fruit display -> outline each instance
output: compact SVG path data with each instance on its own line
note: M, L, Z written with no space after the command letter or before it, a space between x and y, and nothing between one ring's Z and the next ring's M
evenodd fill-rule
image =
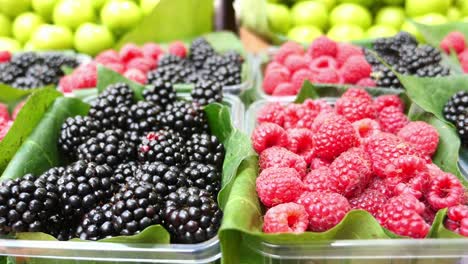
M334 227L352 210L366 210L385 228L398 235L415 238L423 238L427 236L437 211L449 207L445 227L464 236L468 235L464 223L468 212L464 186L455 175L442 170L430 161L438 147L440 135L435 127L423 121L410 121L403 111L404 102L397 95L383 95L374 99L362 89L350 88L332 106L325 101L308 99L301 104L268 103L257 115L258 126L252 132L252 144L259 157L260 174L256 181L256 190L261 201L267 209L263 224L263 231L267 233L302 233L307 231L324 232Z

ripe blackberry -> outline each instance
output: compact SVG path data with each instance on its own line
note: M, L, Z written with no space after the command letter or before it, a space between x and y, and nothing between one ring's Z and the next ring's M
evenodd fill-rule
M5 234L21 232L40 232L44 231L48 220L52 215L56 214L59 200L57 194L57 188L42 181L36 181L37 178L31 174L27 174L22 178L13 180L9 179L0 183L0 234Z
M222 213L217 204L208 191L194 187L181 187L175 192L170 193L167 197L163 214L164 218L164 225L171 235L171 241L174 243L198 243L208 240L216 235L221 223Z
M43 58L38 55L37 53L33 52L23 52L25 53L20 53L16 55L11 59L11 63L25 70L29 68L32 65L40 63L43 63Z
M125 131L124 140L136 147L140 145L138 144L141 144L141 140L144 134L145 136L146 132L133 131L129 130L131 131Z
M111 199L112 208L111 209L112 215L113 230L116 234L123 235L131 235L136 234L148 227L157 224L161 224L162 220L160 216L163 203L162 197L158 195L153 185L142 181L133 181L123 186Z
M178 65L182 63L182 59L179 57L175 55L169 54L164 54L158 61L158 68L163 68L169 66L173 66Z
M12 85L16 79L17 78L23 75L24 73L23 69L11 63L4 63L0 64L0 82L3 83Z
M44 232L51 235L60 241L67 241L73 238L75 238L76 230L78 226L80 218L74 218L69 216L65 217L59 213L49 218L47 222L47 226Z
M223 88L221 84L213 79L203 78L199 78L194 88L191 93L191 96L194 102L198 103L200 105L207 105L211 103L218 102L222 102L223 96Z
M76 116L74 117L69 117L62 125L60 134L58 142L58 145L62 153L71 158L76 158L78 146L82 144L90 138L96 135L99 130L100 125L98 121L94 120L89 117L85 116Z
M188 160L186 152L185 140L177 133L169 130L161 130L156 132L151 132L147 134L146 138L143 139L138 149L138 159L142 162L150 162L159 161L163 162L168 165L172 166L176 166L180 167L185 165Z
M168 128L180 133L182 136L187 137L195 133L200 133L208 131L208 125L205 114L203 110L200 105L190 102L180 101L179 101L167 106L166 110L158 116L158 120L161 126Z
M114 229L112 221L112 205L108 203L101 206L98 206L90 211L84 215L83 219L77 227L75 236L83 240L91 240L95 241L101 239L117 235Z
M40 82L45 85L58 83L59 76L57 74L55 70L44 64L34 64L29 67L26 72L26 77L30 77L31 78L36 79Z
M184 82L184 80L179 74L179 72L183 70L183 66L179 65L168 65L164 67L159 67L155 70L151 71L147 74L147 84L153 85L156 86L172 86L175 84Z
M104 165L105 164L113 168L124 162L134 160L136 156L135 152L136 148L133 144L125 140L125 133L119 129L114 130L108 130L99 133L94 137L89 138L86 142L80 145L77 150L79 159L90 162L95 162L100 165Z
M129 116L127 120L127 128L132 131L138 131L140 134L146 132L153 131L157 129L157 121L156 117L161 110L161 107L151 102L145 101L140 101L135 104L133 104L130 108Z
M190 161L194 161L205 164L209 164L214 165L217 169L221 169L223 165L224 160L225 152L224 146L220 143L216 136L205 133L199 133L191 135L188 140L186 146L188 156Z
M148 183L153 184L156 192L164 197L170 193L175 191L181 187L188 186L187 178L183 171L177 167L164 164L165 163L158 161L154 162L148 162L141 165L138 169L135 174L135 178L139 181L147 182Z
M393 37L385 38L379 38L374 41L373 46L374 50L381 55L398 55L401 48L405 45L417 47L417 41L413 36L406 32L402 31Z
M463 145L468 145L468 91L459 91L452 96L447 102L444 107L443 112L445 119L454 124L457 129L459 135Z
M28 77L17 77L11 85L16 88L22 89L25 90L36 88L43 86L44 84L37 79L36 78Z
M228 61L233 62L237 64L242 64L244 60L243 58L238 52L234 51L228 51L223 54L223 55Z
M166 106L175 102L177 96L172 84L162 81L162 79L158 79L157 81L153 82L152 87L144 90L143 95L146 101L149 101L159 106L164 109Z
M184 170L190 185L193 186L204 189L210 192L215 197L218 193L220 189L221 185L221 170L210 164L205 164L193 161L188 164L188 165Z
M412 73L423 67L430 65L437 64L441 61L441 54L437 49L432 47L428 45L423 45L419 47L416 47L412 45L405 45L401 47L399 56L400 60L399 64L407 69Z
M403 88L399 80L392 70L386 66L382 64L373 67L373 71L371 75L372 79L374 79L378 87L402 88ZM400 67L394 70L402 74L406 74L408 73L405 68Z
M215 52L213 48L209 42L205 39L205 38L201 37L196 39L191 43L191 45L189 49L189 58L190 60L197 69L201 69L203 65L203 64L207 58L212 56Z
M42 56L44 60L44 64L48 65L48 66L56 71L58 75L63 75L62 67L66 67L75 68L79 65L79 63L76 58L72 56L66 55L60 52L49 52L47 53L42 55Z
M450 69L442 65L435 64L431 65L428 65L424 67L418 69L415 74L420 77L435 77L446 76L450 75Z
M114 184L125 184L129 182L135 178L135 174L138 169L139 168L137 163L133 161L129 161L131 162L119 164L115 170L113 175L112 180Z
M213 78L225 86L231 85L235 85L241 83L241 64L231 61L228 58L221 55L214 55L208 58L207 58L203 65L203 69L206 76Z

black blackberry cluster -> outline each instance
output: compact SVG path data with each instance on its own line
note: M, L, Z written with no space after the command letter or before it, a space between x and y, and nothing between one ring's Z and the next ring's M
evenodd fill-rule
M428 45L418 45L417 41L409 33L403 32L399 32L396 36L387 38L381 38L374 41L373 46L374 51L388 64L398 73L406 75L415 75L421 77L431 77L446 76L450 74L450 70L445 66L441 64L441 53L435 48ZM383 64L370 52L366 50L365 55L367 60L372 66L372 77L378 86L382 87L403 88L397 77L392 70Z
M200 105L192 102L181 101L177 101L167 107L165 111L161 113L158 117L159 124L166 129L171 129L180 133L184 137L188 137L195 133L199 133L206 132L209 130L206 117L204 112Z
M45 53L25 52L13 56L10 62L0 64L0 83L4 83L20 89L31 89L54 84L58 84L60 77L66 74L62 71L62 67L67 67L74 68L78 66L78 61L73 57L63 53L55 52Z
M459 91L452 96L447 102L444 107L443 112L445 119L454 124L456 128L462 143L464 146L468 146L468 91Z

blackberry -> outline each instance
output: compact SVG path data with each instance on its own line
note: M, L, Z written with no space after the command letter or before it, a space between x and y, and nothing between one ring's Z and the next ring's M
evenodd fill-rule
M138 169L135 174L135 178L140 181L147 182L153 184L156 192L164 197L170 193L176 191L180 187L188 186L187 178L182 170L175 166L166 165L162 162L157 161L155 162L148 162L141 165Z
M468 91L459 91L452 96L447 102L444 107L443 112L445 119L454 124L457 129L459 135L463 145L468 146Z
M208 125L205 114L201 106L192 102L179 101L167 106L166 110L158 116L158 120L161 126L179 132L182 136L187 137L195 133L200 133L208 131Z
M393 37L384 38L380 38L376 39L373 43L373 47L375 51L381 55L398 55L400 50L403 45L417 47L417 41L413 36L406 32L402 31Z
M212 79L200 78L196 84L194 88L191 93L191 96L194 102L198 103L200 105L207 105L211 103L218 102L222 102L223 96L223 89L222 85L218 82Z
M36 181L37 178L31 174L27 174L22 178L13 180L9 179L0 183L0 234L5 234L23 232L43 232L48 223L46 222L52 215L56 214L59 200L57 194L57 188L42 181Z
M224 147L219 141L216 136L210 135L206 133L202 133L200 134L193 134L187 142L186 146L188 156L190 161L193 161L206 164L210 164L214 166L219 170L222 168L224 160L225 152Z
M62 70L62 67L65 67L76 68L79 64L76 58L75 57L66 55L60 52L49 52L41 56L44 58L44 64L48 65L51 68L55 70L57 74L61 75L65 75L64 74Z
M427 45L423 45L419 47L404 45L400 50L400 65L408 69L411 73L415 73L419 69L426 66L440 63L441 57L440 53L434 48Z
M133 131L129 130L131 131L125 131L124 140L136 147L140 145L138 144L141 144L141 139L145 133L137 131Z
M112 209L111 207L113 228L116 234L128 236L138 233L150 226L162 223L161 213L163 202L162 198L156 192L153 185L142 181L133 181L123 186L111 199Z
M215 52L213 48L209 42L205 39L205 38L201 37L196 39L191 43L191 45L189 49L189 59L197 69L201 69L204 63L207 58L212 56Z
M373 71L371 75L372 79L374 79L375 80L378 87L383 87L398 88L402 89L403 88L399 80L392 70L386 66L382 64L377 66L373 67ZM406 69L401 67L394 69L401 74L406 74L408 73Z
M191 186L194 186L200 188L205 189L211 193L215 196L217 195L220 189L221 185L221 171L213 165L209 164L205 164L193 161L188 164L188 165L184 170L185 173Z
M133 131L137 131L141 133L146 132L153 131L157 129L157 121L156 117L161 110L161 107L151 102L144 101L140 101L135 104L133 104L130 108L129 116L127 120L127 128Z
M16 79L17 78L23 75L24 73L23 69L11 63L3 63L1 64L0 65L0 82L2 83L9 84L9 85L13 84Z
M213 78L225 86L231 85L235 85L241 83L241 64L231 61L225 57L221 55L215 55L210 57L204 62L203 67L206 76Z
M121 163L134 160L136 156L135 152L136 148L133 144L125 140L125 134L121 129L116 129L98 133L95 137L92 137L78 147L78 159L90 162L95 162L100 165L105 164L113 168L117 167Z
M101 206L98 206L90 211L84 215L83 219L80 223L76 230L75 236L83 240L91 240L95 241L101 239L114 236L116 235L112 221L112 205L108 203Z
M119 184L125 184L129 182L135 178L135 174L138 169L138 164L133 161L129 161L131 162L119 164L115 170L112 179L113 183L118 185Z
M45 233L49 234L56 238L57 240L62 241L67 241L75 237L76 230L79 224L79 219L81 218L65 217L61 216L61 214L57 214L48 219Z
M240 65L241 64L245 61L244 60L240 54L238 52L234 51L228 51L223 54L223 55L228 61L233 62Z
M165 130L161 130L156 132L151 132L147 134L146 138L143 139L138 149L138 157L141 162L148 162L159 161L163 162L168 165L181 167L181 166L185 165L188 160L186 152L185 141L179 134L172 131Z
M450 69L442 65L436 65L438 64L434 65L428 65L424 67L418 69L415 74L420 77L435 77L446 76L450 75Z
M25 52L16 55L11 59L11 63L23 69L24 70L28 69L31 65L43 63L43 59L39 55L34 52Z
M159 67L155 70L151 71L147 74L147 84L149 84L157 87L160 86L172 86L175 84L184 82L184 80L179 74L179 73L183 68L183 66L179 65L170 65L163 67Z
M99 130L99 122L94 120L89 117L76 116L67 118L66 120L62 125L60 134L58 142L58 145L62 153L71 158L76 158L78 146L82 144L90 138L96 135Z
M182 59L179 57L175 55L170 54L166 54L159 58L158 63L158 68L163 68L169 66L174 66L178 65L182 63Z
M220 226L222 214L216 202L208 191L194 187L181 187L175 192L170 193L167 197L163 214L164 218L164 225L171 235L171 241L174 243L197 243L205 241L215 236Z
M158 79L157 81L153 82L152 87L143 91L143 96L147 102L149 101L159 106L164 109L166 106L175 102L177 96L172 84L171 83L162 81L162 79Z
M57 74L55 70L44 64L34 64L27 69L26 76L37 80L40 82L45 85L58 83L59 76Z
M43 86L44 84L37 79L36 78L28 77L17 77L11 85L16 88L22 89L25 90L36 88Z

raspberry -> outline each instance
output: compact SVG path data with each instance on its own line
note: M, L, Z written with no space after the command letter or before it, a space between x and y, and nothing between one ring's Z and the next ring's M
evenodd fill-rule
M330 169L327 167L323 167L323 166L316 169L312 170L304 177L303 182L305 186L306 189L311 192L321 191L322 192L336 192L336 189L332 182L330 181L331 173Z
M432 179L440 175L445 174L445 172L440 169L437 165L433 164L426 164L426 166L429 172L430 176L431 180Z
M349 198L350 197L358 195L365 189L371 178L372 174L372 170L368 155L361 148L352 148L345 152L344 152L333 161L329 167L331 172L330 180L340 193Z
M260 155L259 162L259 166L262 171L269 168L292 168L296 170L299 174L301 178L306 174L307 167L306 163L302 157L284 148L280 147L272 147L263 151Z
M281 69L285 69L288 70L288 68L287 68L281 64L275 61L273 61L269 63L266 67L264 71L265 76L269 72L273 70Z
M133 59L135 58L142 57L144 56L142 50L136 45L132 43L128 43L122 47L119 53L120 58L123 63L127 63Z
M76 84L76 88L92 88L96 87L97 83L97 74L96 72L88 71L90 72L85 72L76 74L74 80L76 81L75 86Z
M272 94L274 96L292 96L297 94L297 91L292 84L292 83L287 82L289 83L281 83L277 85Z
M439 135L437 130L431 125L421 121L414 122L410 122L398 132L398 136L407 142L411 143L414 147L424 155L431 156L434 154L437 148L439 140Z
M157 62L154 60L150 58L144 57L137 57L139 58L135 58L128 62L126 66L128 70L129 69L138 69L144 73L146 73L145 74L151 70L155 69L157 65Z
M404 113L400 111L400 108L393 106L388 106L390 107L385 107L378 115L378 120L381 127L382 131L391 133L395 134L399 132L398 131L409 123L409 121L407 117Z
M289 104L285 109L285 116L284 127L288 129L293 128L311 128L315 118L319 113L319 109L313 109L304 104Z
M125 77L131 80L141 84L145 84L146 82L146 76L141 70L133 68L134 69L127 69L129 70L125 71L124 76Z
M98 54L94 60L96 62L104 65L108 63L122 63L120 59L120 57L117 51L113 50L107 50Z
M327 167L331 164L330 163L329 161L311 156L308 160L306 157L306 162L308 163L311 170L317 169L321 167Z
M309 61L303 56L301 55L295 54L291 54L285 59L284 64L291 72L294 72L300 69L304 68L308 68Z
M333 227L339 223L351 209L350 205L347 199L341 195L336 193L320 192L304 192L296 202L304 206L309 216L309 230L316 232L323 232Z
M108 64L104 65L103 66L116 72L122 74L125 72L126 68L126 66L124 64L120 63L106 63Z
M464 236L468 236L468 206L466 205L456 205L458 206L453 206L449 208L448 207L447 215L447 219L445 220L445 224L446 228L452 231Z
M279 48L274 57L274 60L282 64L286 61L285 60L289 55L294 54L302 55L304 52L304 48L299 44L295 42L289 41L288 41Z
M278 102L273 102L266 105L258 112L257 117L257 122L261 124L261 123L268 122L278 124L279 126L283 126L284 121L285 117L285 111L283 106Z
M262 123L255 129L252 135L252 140L255 151L259 154L266 149L275 146L286 147L288 143L287 140L287 135L285 130L280 126L276 124L272 123Z
M313 79L313 75L311 71L307 69L300 69L293 74L291 78L291 81L295 90L298 92L300 91L305 81L307 80L311 81Z
M4 124L6 125L0 126L0 141L3 140L3 139L7 134L13 124L13 122L12 121L8 121Z
M144 57L150 58L156 61L156 63L159 58L164 52L161 47L156 44L152 43L146 43L141 47Z
M377 190L371 189L366 189L364 192L357 196L350 199L349 202L353 209L359 209L366 210L376 218L378 218L382 208L388 199L385 195Z
M452 32L451 32L446 36L445 36L440 45L441 49L442 49L448 54L450 54L452 48L457 54L458 54L464 51L464 50L466 46L466 41L464 36L463 33L456 31Z
M372 100L372 98L370 94L366 91L364 89L358 88L350 88L346 90L346 91L341 97L341 98L352 99L357 99L368 100L366 101Z
M6 120L10 120L11 119L9 114L8 107L7 105L0 103L0 119Z
M340 69L341 75L345 83L349 84L353 84L357 83L361 79L369 77L372 71L372 67L366 60L363 56L352 56L347 59Z
M304 233L307 229L309 216L303 206L295 203L284 203L271 208L267 211L264 217L263 230L266 233Z
M169 54L175 55L181 58L185 58L187 54L187 48L186 48L184 43L180 41L176 41L174 42L173 42L169 45L168 50Z
M459 54L458 53L458 58L461 63L463 64L467 62L468 62L468 50L466 50L464 51Z
M330 70L335 70L336 72L337 66L336 60L332 57L328 56L322 56L314 59L312 61L309 67L312 72L314 73L318 71L327 69Z
M362 50L362 48L346 43L338 43L337 49L336 60L338 67L341 67L348 59L349 58L356 55L363 56L364 54Z
M336 101L335 108L336 113L342 115L351 122L354 122L365 118L374 119L376 116L376 112L371 98L366 98L362 96L360 97L354 96L352 97L347 94L357 94L352 90L363 91L357 88L351 88L340 98ZM364 92L368 97L368 95L364 90Z
M269 168L262 171L256 181L256 189L259 197L263 204L268 207L271 207L276 205L295 201L303 191L303 184L297 171L291 168Z
M364 78L360 80L356 83L357 86L364 87L376 87L377 85L374 80L368 77L366 78Z
M378 122L372 119L366 118L353 122L352 124L360 139L361 139L361 143L363 143L365 139L377 134L380 133L380 126Z
M330 113L334 111L332 107L327 101L323 100L318 100L306 99L303 103L304 107L305 106L314 112L323 113L321 112L326 112Z
M387 198L390 198L394 196L392 192L388 189L383 179L382 179L378 177L374 177L370 182L366 190L374 190L382 194Z
M312 58L316 58L322 56L328 56L335 57L337 53L338 48L337 43L330 39L324 36L321 36L314 40L309 47L307 51L307 55L308 53Z
M339 75L335 69L324 69L319 71L315 71L313 74L312 81L313 83L330 84L337 84L342 83L342 81Z
M426 194L426 198L431 207L436 210L461 204L465 202L465 193L464 188L460 181L453 175L449 173L445 173L437 176L431 180L428 192Z
M374 100L374 104L377 112L381 112L384 108L392 106L397 107L398 110L402 112L404 111L404 104L402 100L396 95L381 95Z
M265 77L263 81L263 87L264 91L268 94L272 94L277 86L281 83L288 82L290 77L290 73L287 70L283 69L279 69L277 70L273 70L269 72L268 73Z
M303 155L307 153L312 150L313 150L314 145L312 137L313 135L312 131L308 129L304 128L297 128L295 129L291 129L287 130L288 139L288 143L287 148L288 149L294 153L301 155Z
M59 82L58 86L63 93L70 93L75 89L73 77L74 79L74 77L73 73L72 75L67 75L62 77Z
M430 227L424 220L422 216L424 212L425 208L424 204L420 202L414 197L407 194L392 197L383 207L379 219L378 219L383 226L396 234L416 238L424 238L429 231Z
M5 63L10 61L12 56L12 54L8 51L0 51L0 63Z
M331 160L352 147L357 146L359 143L358 137L351 123L343 117L332 113L318 115L313 124L313 131L314 133L313 138L315 145L315 150L318 157Z

